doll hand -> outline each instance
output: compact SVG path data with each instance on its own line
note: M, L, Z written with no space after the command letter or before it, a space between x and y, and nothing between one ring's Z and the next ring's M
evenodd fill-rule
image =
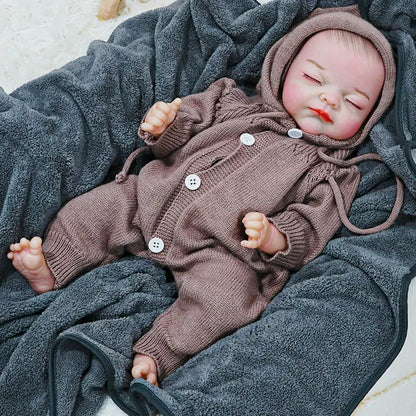
M264 214L257 212L249 212L243 219L242 221L246 229L245 231L249 238L250 239L241 241L241 245L244 247L253 249L258 248L268 254L274 254L278 251L284 251L287 247L287 240L285 234L280 231L272 224L268 220Z
M244 247L253 249L258 248L267 240L270 234L270 224L265 215L259 212L250 212L245 215L242 221L246 229L245 232L249 237L248 240L241 241L241 245Z
M157 138L161 136L165 132L168 127L173 121L175 117L179 107L181 104L181 98L177 98L170 103L160 102L155 103L150 109L146 116L145 121L140 125L141 129L150 133Z
M158 387L157 376L157 370L155 361L149 356L142 354L136 354L133 362L133 366L131 371L133 378L142 378Z

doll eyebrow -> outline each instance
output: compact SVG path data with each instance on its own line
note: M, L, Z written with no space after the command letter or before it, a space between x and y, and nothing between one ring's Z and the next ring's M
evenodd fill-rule
M367 98L367 100L371 101L370 100L370 99L368 95L364 92L356 88L355 87L355 91L361 94Z
M326 68L322 66L315 61L311 59L309 59L305 60L313 64L319 68L321 70L326 70ZM365 97L370 101L370 99L368 95L364 92L356 88L354 90L359 93Z
M318 67L318 68L322 70L326 70L326 68L325 68L317 63L317 62L311 59L309 59L305 60L313 64Z

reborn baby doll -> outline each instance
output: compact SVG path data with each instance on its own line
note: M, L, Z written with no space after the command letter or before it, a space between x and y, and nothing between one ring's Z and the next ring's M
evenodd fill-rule
M248 98L231 79L223 78L213 83L205 92L188 96L169 103L158 102L147 112L138 132L157 158L144 166L138 175L126 175L131 157L116 181L101 186L68 202L49 225L44 242L38 237L12 244L8 255L15 267L39 293L62 287L80 274L121 257L126 252L152 259L170 268L178 287L178 300L156 319L151 329L134 344L133 377L141 377L156 385L188 359L221 337L257 319L271 299L281 290L291 271L299 269L316 257L342 224L360 233L346 218L345 211L349 209L361 178L355 162L363 158L347 159L391 103L394 94L395 64L389 43L377 29L353 13L331 9L316 11L304 22L294 28L271 48L264 62L256 96ZM392 222L391 218L382 225L362 232L372 232L387 228Z

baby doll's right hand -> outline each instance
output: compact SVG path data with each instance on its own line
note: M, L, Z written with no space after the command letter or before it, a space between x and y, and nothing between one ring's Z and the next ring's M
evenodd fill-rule
M150 133L157 138L161 136L167 129L174 119L181 103L181 99L177 98L170 103L158 102L153 105L148 112L144 121L141 125L141 129Z

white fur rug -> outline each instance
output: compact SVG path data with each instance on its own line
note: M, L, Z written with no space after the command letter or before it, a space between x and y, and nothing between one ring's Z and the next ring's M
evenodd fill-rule
M85 55L90 42L95 39L107 40L113 29L120 23L128 18L147 10L171 4L174 0L151 0L144 2L137 0L123 0L120 11L118 16L108 21L100 21L96 18L100 0L0 0L0 86L9 93L19 86L26 82L49 72L80 56Z

